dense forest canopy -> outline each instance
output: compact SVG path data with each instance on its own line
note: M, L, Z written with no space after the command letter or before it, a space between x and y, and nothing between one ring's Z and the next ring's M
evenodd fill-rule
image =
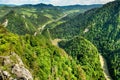
M108 62L108 66L110 71L111 76L112 74L113 79L118 80L120 76L119 72L120 70L120 65L118 65L120 62L119 63L120 56L119 51L120 53L120 47L119 43L120 35L119 37L120 31L119 27L120 25L120 3L119 1L115 1L108 3L102 6L104 7L102 7L89 10L84 13L80 14L74 18L69 20L66 22L56 26L55 28L49 30L51 34L53 39L56 38L70 39L74 37L74 36L78 36L80 35L91 41L97 48L99 52L103 54L106 58Z

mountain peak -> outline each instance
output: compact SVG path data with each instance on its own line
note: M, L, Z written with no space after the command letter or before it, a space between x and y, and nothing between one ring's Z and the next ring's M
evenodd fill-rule
M41 3L37 4L34 4L36 5L30 4L25 4L21 6L28 7L53 7L53 5L52 4L48 4Z

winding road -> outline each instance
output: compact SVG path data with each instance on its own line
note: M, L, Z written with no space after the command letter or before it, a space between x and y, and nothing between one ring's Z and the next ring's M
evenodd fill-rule
M34 36L36 36L40 31L40 35L46 26L47 25L51 23L56 22L67 16L69 14L64 14L64 15L54 20L49 21L44 24L44 25L39 27L35 33L34 31Z

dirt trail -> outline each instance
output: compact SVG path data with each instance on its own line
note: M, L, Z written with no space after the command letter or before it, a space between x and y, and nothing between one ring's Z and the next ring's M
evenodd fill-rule
M110 76L107 65L105 58L100 54L99 54L101 66L103 70L104 75L106 79L107 80L112 80L112 78Z
M40 33L41 34L45 27L47 25L53 22L51 21L50 21L46 23L41 27L40 26L34 34L35 37L38 33L39 31Z

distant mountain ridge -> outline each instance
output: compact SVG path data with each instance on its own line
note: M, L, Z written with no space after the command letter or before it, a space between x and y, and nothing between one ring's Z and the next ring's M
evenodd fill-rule
M83 9L87 8L91 8L92 10L92 8L101 7L104 5L102 4L96 4L84 5L76 4L78 5L70 5L64 6L60 6L58 7L67 8L83 8Z
M13 7L17 5L14 4L0 4L0 8L2 6L6 6Z
M41 3L37 4L24 4L20 6L29 7L53 7L53 5L52 4L48 4Z
M83 5L79 4L71 5L59 6L55 6L52 4L38 3L40 4L24 4L20 5L10 4L0 4L0 6L18 6L31 7L46 7L44 6L49 7L60 7L67 8L70 7L68 8L74 7L78 7L82 8L91 7L92 8L96 7L100 7L104 4L95 4Z

